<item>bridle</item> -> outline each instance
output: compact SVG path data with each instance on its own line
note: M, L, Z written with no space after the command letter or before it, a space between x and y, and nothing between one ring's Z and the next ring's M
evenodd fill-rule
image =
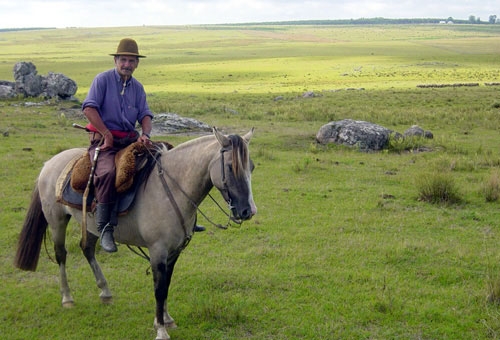
M232 146L230 147L224 147L220 149L221 169L221 177L223 186L221 190L222 195L228 205L229 208L232 212L235 207L231 205L232 201L229 192L229 188L227 184L225 169L225 166L224 153L228 151L232 150Z
M156 157L151 154L155 161L158 169L158 173L164 189L167 195L186 234L186 238L188 237L187 230L184 218L168 185L165 176L171 180L188 200L191 205L210 223L215 226L222 229L226 229L231 225L231 221L241 225L243 221L238 220L226 212L222 206L214 199L210 193L208 195L224 214L228 217L228 223L224 226L214 222L204 213L200 209L198 205L182 188L178 182L162 167L161 162L157 159L162 155L160 154ZM232 150L232 146L220 148L221 162L221 175L223 187L219 189L230 210L232 211L236 208L231 203L232 201L230 196L226 178L224 153L228 151Z

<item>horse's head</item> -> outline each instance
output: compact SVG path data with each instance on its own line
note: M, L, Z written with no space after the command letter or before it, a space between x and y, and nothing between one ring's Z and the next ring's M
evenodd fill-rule
M220 154L216 160L212 164L210 170L210 174L212 182L219 190L226 201L229 205L235 219L240 220L248 220L256 213L257 209L253 199L251 184L251 173L254 166L249 157L248 144L253 134L253 129L242 137L235 135L226 136L222 134L215 128L213 130L216 137L221 146Z

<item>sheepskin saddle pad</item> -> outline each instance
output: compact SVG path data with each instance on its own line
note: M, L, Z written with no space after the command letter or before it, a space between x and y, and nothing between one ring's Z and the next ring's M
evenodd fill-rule
M154 142L153 146L147 147L142 143L137 142L130 145L118 153L115 158L116 166L116 177L115 184L119 197L121 212L129 208L133 202L136 190L140 184L135 177L145 167L148 162L148 155L152 155L155 159L158 152L164 145L168 150L174 147L166 142ZM82 208L82 196L88 184L91 170L91 162L88 152L82 149L82 154L75 156L66 166L59 177L56 184L56 196L58 202L80 209ZM90 190L87 200L87 206L91 208L93 201L93 190Z
M146 164L147 160L148 149L144 143L136 142L131 144L117 153L115 159L116 171L115 186L118 193L122 193L130 189L133 183L135 174ZM92 164L88 152L86 152L76 161L72 170L70 182L72 188L77 192L83 193L87 186L90 175Z

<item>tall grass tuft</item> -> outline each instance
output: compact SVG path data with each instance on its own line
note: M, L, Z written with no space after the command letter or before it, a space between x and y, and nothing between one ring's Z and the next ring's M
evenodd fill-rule
M489 293L488 296L488 302L496 304L500 304L500 278L495 279L490 279L488 286Z
M500 195L500 176L498 170L494 170L491 174L487 181L484 184L482 189L486 202L494 202L498 200Z
M391 134L389 138L388 149L389 152L397 153L401 153L406 151L410 151L420 150L426 147L424 143L429 140L422 137L417 136L409 137L402 137L399 135Z
M433 173L429 173L421 174L416 180L416 185L418 192L418 199L421 201L437 204L453 204L460 203L462 200L457 186L452 176L447 172L435 172Z

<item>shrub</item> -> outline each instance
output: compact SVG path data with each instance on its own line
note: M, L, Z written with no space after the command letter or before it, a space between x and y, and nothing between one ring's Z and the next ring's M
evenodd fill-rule
M453 178L449 172L442 172L438 173L433 173L421 174L416 180L416 184L418 192L418 196L419 200L435 204L450 204L459 203L462 201L457 187Z

